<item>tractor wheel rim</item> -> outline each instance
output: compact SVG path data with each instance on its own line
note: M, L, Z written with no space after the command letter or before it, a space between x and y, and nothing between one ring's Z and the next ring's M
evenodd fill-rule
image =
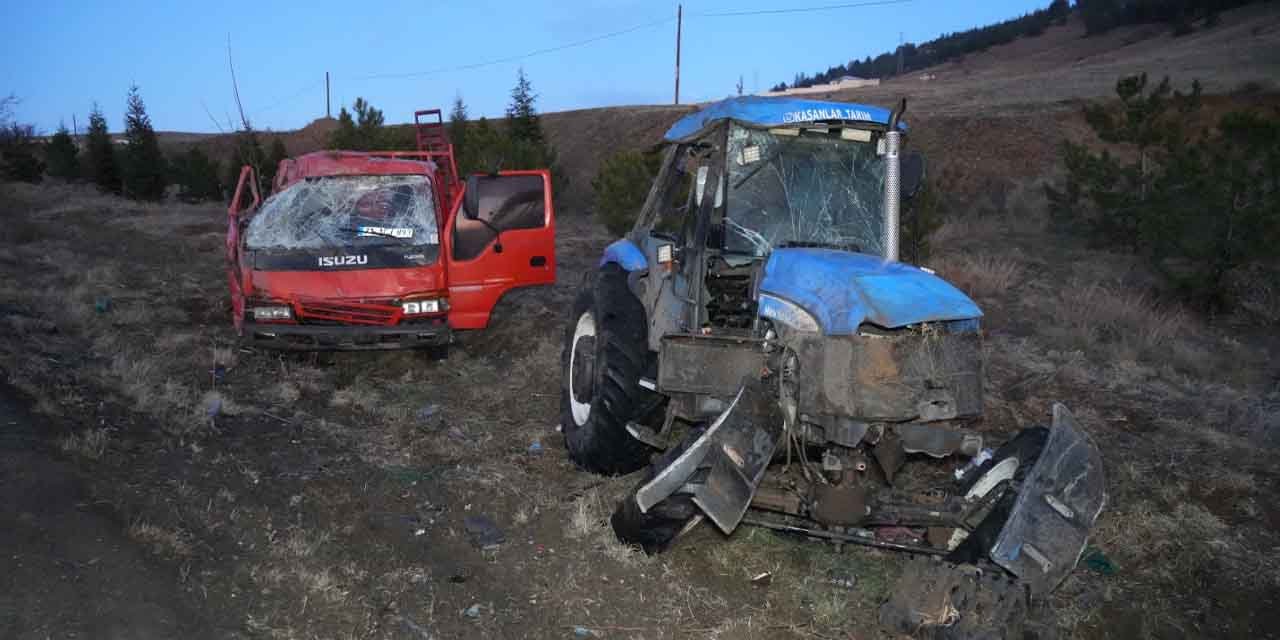
M1013 479L1020 465L1019 459L1015 456L1011 456L1002 460L989 469L983 476L978 479L966 494L965 499L970 501L984 497L1002 481ZM969 533L963 529L957 527L953 532L947 546L948 550L954 550L968 537Z
M585 311L578 319L573 335L568 374L569 378L568 390L572 417L577 426L585 425L590 416L594 378L596 327L593 314Z

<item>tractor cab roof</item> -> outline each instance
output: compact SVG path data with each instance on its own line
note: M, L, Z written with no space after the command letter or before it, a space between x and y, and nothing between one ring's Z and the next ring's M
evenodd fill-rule
M821 122L843 122L867 124L887 128L892 112L885 108L860 104L812 100L789 97L773 97L745 96L726 99L709 105L676 121L667 132L664 138L666 142L683 142L699 137L707 131L726 121L732 121L751 128L765 128L791 126ZM899 121L899 128L905 132L906 124Z

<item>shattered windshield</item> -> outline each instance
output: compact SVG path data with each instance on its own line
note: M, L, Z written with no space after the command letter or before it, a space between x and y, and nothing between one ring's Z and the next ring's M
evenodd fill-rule
M425 175L355 175L311 178L296 183L267 199L249 224L245 244L252 249L310 249L345 246L371 246L392 244L413 245L434 245L440 243L431 188Z
M837 128L830 132L804 131L789 135L734 126L730 130L727 161L729 193L726 215L725 251L763 257L781 245L830 247L873 254L882 252L884 162L872 142L845 138ZM865 132L848 129L849 137L871 138Z

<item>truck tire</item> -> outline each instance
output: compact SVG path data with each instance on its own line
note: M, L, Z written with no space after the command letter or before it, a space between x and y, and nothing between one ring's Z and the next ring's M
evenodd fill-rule
M644 467L654 450L627 432L627 424L652 410L660 397L640 386L640 379L656 358L648 349L644 308L627 288L625 272L615 264L604 266L592 286L583 291L575 301L562 352L561 425L570 459L585 470L608 475L628 474Z
M611 525L618 539L625 544L638 546L650 555L664 551L690 524L694 517L700 514L699 509L686 494L674 494L655 505L646 513L640 511L636 498L637 491L681 455L702 433L702 428L690 433L680 446L669 449L650 466L643 478L627 496L620 501L610 519Z
M956 531L961 537L957 545L953 537L953 549L946 558L952 562L972 564L984 559L1004 526L1013 508L1021 482L1034 465L1048 440L1049 430L1043 427L1032 427L1021 431L1011 440L1000 447L991 458L969 474L960 484L961 493L970 499L984 496L1005 480L1011 481L1011 490L1006 490L991 511L973 531L964 536L962 529Z

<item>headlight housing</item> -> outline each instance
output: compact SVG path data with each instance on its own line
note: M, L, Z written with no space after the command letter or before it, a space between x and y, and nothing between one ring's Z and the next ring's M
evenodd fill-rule
M282 305L273 305L269 306L255 306L250 308L254 321L286 321L293 318L291 307Z
M815 333L820 332L820 326L814 316L794 303L768 294L761 294L759 298L758 313L761 316L782 324L793 330L804 332Z
M408 316L415 316L435 314L443 312L448 309L447 301L443 299L421 299L419 300L405 301L401 303L403 315Z

